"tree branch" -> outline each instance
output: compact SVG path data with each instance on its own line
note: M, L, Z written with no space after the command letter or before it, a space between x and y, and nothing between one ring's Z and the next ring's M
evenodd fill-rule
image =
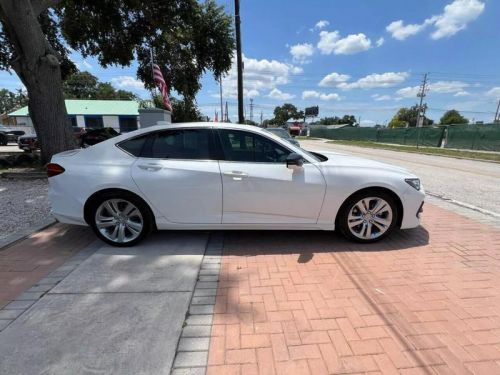
M50 7L52 7L56 5L61 1L59 0L31 0L31 2L34 14L37 16L44 11Z

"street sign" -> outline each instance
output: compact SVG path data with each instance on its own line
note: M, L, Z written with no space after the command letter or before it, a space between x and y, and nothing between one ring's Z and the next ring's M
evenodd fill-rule
M308 117L317 117L319 113L319 106L315 106L313 107L309 107L305 109L305 116Z

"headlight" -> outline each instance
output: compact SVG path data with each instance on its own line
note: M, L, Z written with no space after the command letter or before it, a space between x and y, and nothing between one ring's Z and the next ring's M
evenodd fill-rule
M406 184L407 183L414 188L419 191L421 188L421 186L420 179L416 178L408 178L410 179L405 179Z

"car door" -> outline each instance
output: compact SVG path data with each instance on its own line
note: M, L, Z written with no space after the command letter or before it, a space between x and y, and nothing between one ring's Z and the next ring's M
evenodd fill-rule
M143 149L142 156L137 159L132 168L132 176L135 182L144 195L169 222L176 223L203 224L220 224L222 215L222 182L218 162L214 156L214 142L212 130L206 129L180 128L160 131L151 135Z
M223 187L223 214L222 223L227 224L247 223L306 224L316 223L322 205L326 187L326 183L320 170L313 163L305 162L302 168L293 170L286 167L286 158L291 153L290 149L272 139L253 132L233 129L217 129L225 159L220 161Z

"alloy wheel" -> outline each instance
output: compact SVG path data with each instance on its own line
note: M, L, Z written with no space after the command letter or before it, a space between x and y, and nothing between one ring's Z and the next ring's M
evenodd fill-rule
M393 219L393 212L390 204L382 198L376 197L367 197L362 199L352 206L348 215L348 227L351 233L356 237L365 240L371 240L376 239L386 233L391 226Z
M116 243L125 243L130 242L138 238L142 233L144 226L144 221L140 210L132 203L124 199L108 199L101 203L96 212L95 217L95 224L100 233L107 239Z

